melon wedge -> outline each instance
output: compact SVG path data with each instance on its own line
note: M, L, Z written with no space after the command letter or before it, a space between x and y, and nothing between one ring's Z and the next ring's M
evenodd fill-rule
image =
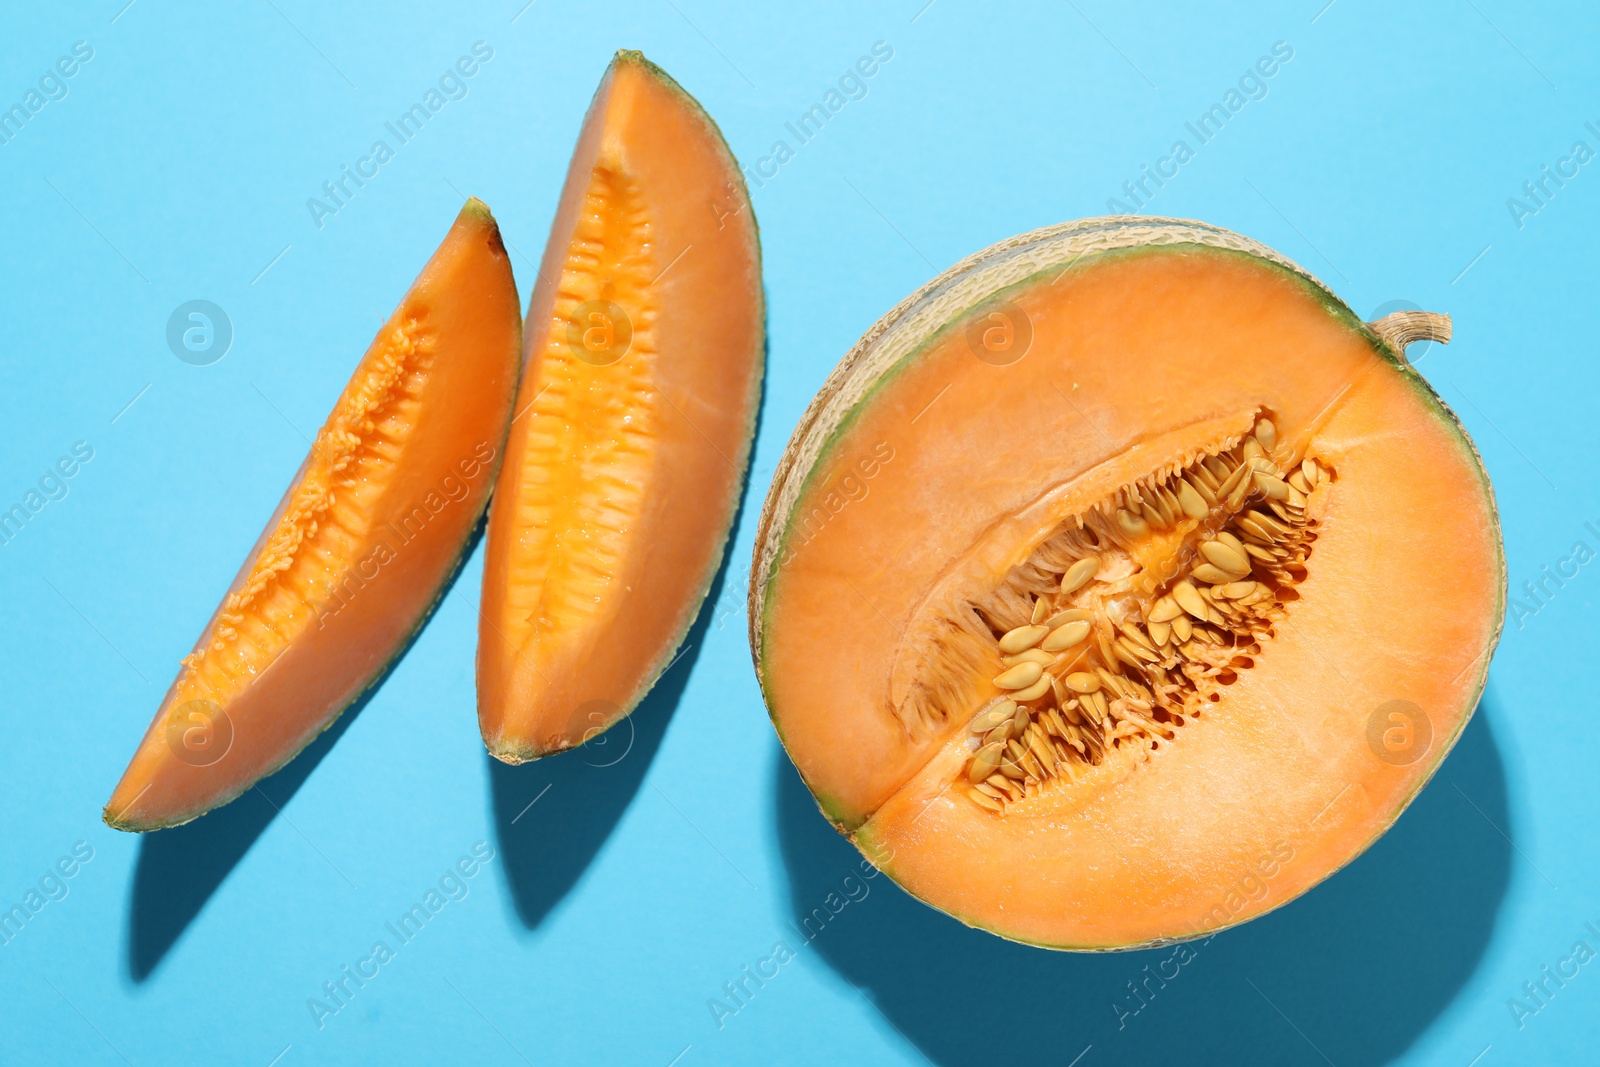
M739 168L711 119L685 91L637 52L619 52L600 85L579 136L526 319L526 369L488 527L477 668L480 727L490 754L514 764L579 745L631 712L674 656L714 577L736 508L751 444L763 370L764 322L756 225Z
M496 223L484 203L471 200L360 362L281 503L165 698L104 811L105 822L118 830L145 831L183 824L229 801L288 762L375 682L425 620L454 573L485 505L500 461L518 379L520 328L516 287Z
M1072 949L1124 949L1209 934L1284 904L1349 862L1392 824L1440 764L1477 704L1503 620L1506 574L1496 506L1481 460L1460 423L1403 357L1408 340L1450 337L1446 317L1411 312L1367 326L1308 273L1260 244L1207 224L1139 217L1087 220L1012 238L957 265L891 311L849 353L803 417L780 463L761 518L751 588L751 643L765 698L779 736L828 819L909 892L965 922L1029 944Z

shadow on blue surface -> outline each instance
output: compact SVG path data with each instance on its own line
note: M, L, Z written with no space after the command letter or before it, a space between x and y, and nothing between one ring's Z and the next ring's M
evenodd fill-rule
M865 995L897 1031L940 1067L1006 1061L1068 1064L1091 1044L1093 1064L1210 1063L1380 1065L1402 1054L1447 1006L1470 977L1488 942L1510 879L1511 847L1505 774L1484 707L1494 700L1489 694L1441 769L1393 828L1354 863L1298 900L1242 927L1184 946L1193 958L1170 962L1178 947L1099 955L1046 952L971 929L915 900L885 878L872 880L868 897L846 907L808 942L824 961ZM797 925L855 870L860 854L826 823L787 758L779 752L775 812ZM1150 990L1142 1008L1128 983Z
M142 838L131 890L126 952L128 975L137 983L145 982L225 879L347 729L371 697L371 693L345 713L283 769L226 806L181 827L147 833Z
M728 575L733 545L750 497L751 466L748 462L740 486L740 497L718 569L677 657L630 716L578 749L513 767L487 755L501 876L505 879L516 918L530 930L536 929L578 882L636 795L679 702L717 610ZM752 441L758 439L764 413L765 387L763 383ZM733 592L743 603L743 590Z
M137 984L147 980L225 879L405 659L437 609L453 588L485 533L487 514L481 516L429 613L376 681L322 733L283 768L228 804L183 826L143 834L130 895L125 957L129 977Z
M487 755L501 872L506 881L516 917L530 930L536 929L577 883L636 795L660 745L702 647L727 576L729 553L724 558L679 656L631 715L580 748L514 767Z

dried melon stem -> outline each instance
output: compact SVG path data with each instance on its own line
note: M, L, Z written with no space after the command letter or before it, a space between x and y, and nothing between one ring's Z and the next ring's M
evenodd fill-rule
M1272 420L1262 415L1251 433L1126 485L1084 513L1067 517L991 592L941 620L936 663L904 706L924 721L968 718L974 746L959 786L976 804L995 812L1117 755L1141 760L1221 696L1221 690L1253 666L1304 578L1315 534L1314 503L1332 481L1332 472L1280 439Z

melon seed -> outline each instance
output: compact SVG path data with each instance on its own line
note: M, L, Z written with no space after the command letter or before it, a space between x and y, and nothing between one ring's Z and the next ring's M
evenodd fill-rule
M1088 700L1094 709L1097 722L1103 722L1110 714L1107 700L1102 692L1096 691L1087 695Z
M1081 608L1072 608L1055 613L1042 623L1053 630L1069 622L1084 621L1092 621L1093 614L1090 610Z
M1253 477L1258 488L1272 500L1282 500L1287 499L1290 489L1289 485L1280 478L1259 470L1254 473Z
M1237 510L1242 506L1249 495L1254 484L1253 479L1249 477L1241 477L1226 499L1226 506L1231 510ZM1250 470L1249 465L1242 465L1239 469L1242 474Z
M1039 647L1044 651L1051 653L1062 651L1082 642L1090 635L1091 624L1085 620L1066 622L1048 633Z
M1277 536L1267 524L1268 517L1257 511L1251 511L1239 516L1236 520L1238 527L1253 539L1263 542L1269 543L1277 539Z
M1051 679L1049 675L1044 675L1038 681L1023 689L1014 692L1015 699L1023 702L1036 700L1050 692L1051 688Z
M1051 631L1042 626L1019 626L1014 630L1007 631L1000 639L1000 651L1011 657L1039 643L1039 639Z
M1177 483L1176 499L1183 512L1191 518L1202 519L1209 514L1210 508L1203 496L1187 480L1179 479Z
M1203 621L1207 620L1207 612L1205 603L1200 597L1195 587L1187 581L1179 581L1173 589L1172 595L1182 609L1199 620Z
M968 769L968 780L975 783L983 781L999 767L1001 758L1001 746L996 744L986 744L978 750L974 756Z
M992 680L997 687L1008 690L1021 690L1029 687L1039 680L1043 672L1040 664L1032 662L1024 662L1008 669Z
M975 803L988 810L996 812L1004 812L1004 806L1001 801L995 798L978 788L974 788L967 792L968 797Z
M1009 720L1016 712L1016 705L1011 699L999 698L982 710L971 722L970 731L975 734L985 734L1001 723Z
M1185 513L1173 490L1164 485L1157 488L1164 505L1164 511L1171 516L1169 521L1175 523L1181 515Z
M1233 469L1219 487L1218 494L1219 498L1230 496L1248 475L1251 469L1248 463L1242 463Z
M1183 608L1170 596L1162 596L1153 606L1148 617L1149 622L1162 623L1169 622L1183 613Z
M1118 658L1135 668L1141 667L1140 659L1153 663L1159 661L1160 657L1151 649L1147 649L1125 637L1118 639L1115 650L1118 654Z
M1159 526L1163 529L1169 527L1175 522L1176 512L1168 508L1159 491L1152 487L1143 487L1141 492L1146 503L1147 517L1149 511L1153 509L1159 520Z
M1061 593L1065 595L1075 592L1088 583L1099 569L1099 558L1089 557L1077 561L1068 568L1062 578L1060 588Z
M1192 569L1191 574L1200 581L1212 584L1227 583L1237 579L1238 573L1230 572L1209 563L1197 565Z
M1028 747L1044 768L1051 766L1055 763L1055 755L1051 750L1045 738L1042 728L1035 726L1027 736Z
M1200 544L1200 550L1207 560L1222 570L1240 575L1250 573L1250 563L1241 546L1235 547L1219 539L1210 541L1205 541Z
M1275 447L1276 443L1276 428L1271 420L1263 418L1257 424L1254 435L1264 449L1270 453Z
M1101 680L1094 674L1080 671L1068 674L1064 680L1066 687L1074 692L1082 694L1092 693L1101 687Z

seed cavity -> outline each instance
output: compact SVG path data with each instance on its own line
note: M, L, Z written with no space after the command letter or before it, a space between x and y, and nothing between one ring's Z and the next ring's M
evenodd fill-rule
M1221 700L1221 691L1254 665L1304 580L1316 533L1310 505L1335 479L1313 456L1295 456L1270 418L1260 416L1249 434L1225 442L1210 453L1127 486L1084 514L1068 517L988 598L972 604L972 616L987 637L994 686L1005 692L973 712L969 732L975 743L958 789L984 810L1002 817L1010 806L1073 779L1118 753L1140 761Z

